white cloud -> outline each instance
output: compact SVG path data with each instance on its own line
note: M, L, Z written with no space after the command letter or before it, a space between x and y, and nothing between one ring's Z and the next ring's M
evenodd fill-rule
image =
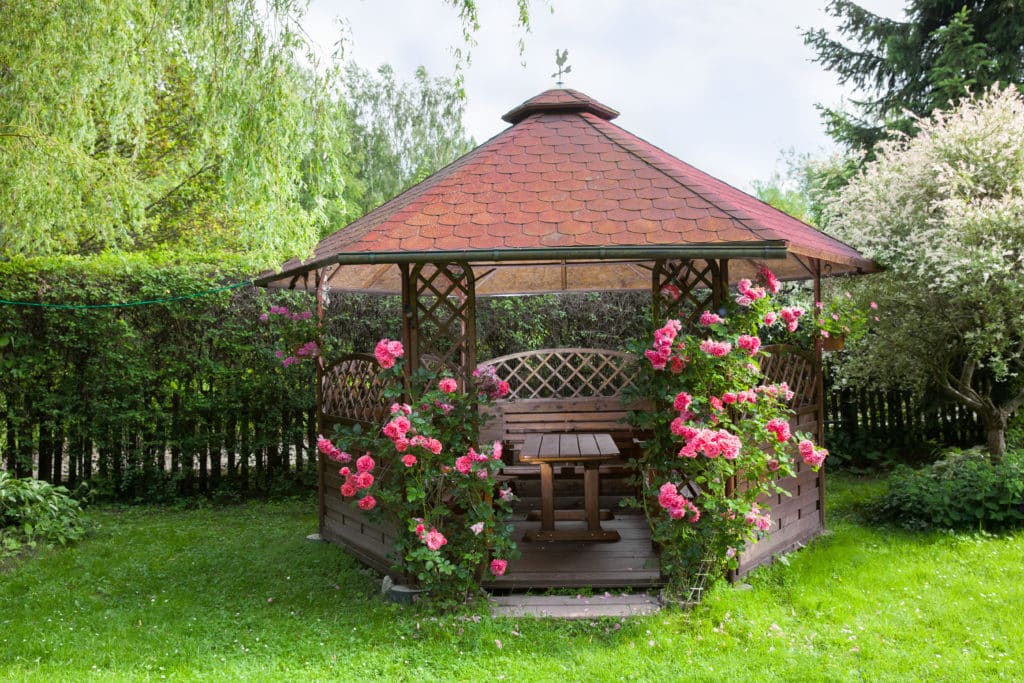
M822 10L825 0L551 0L550 8L535 0L531 13L533 32L525 36L526 51L519 55L514 0L479 0L481 26L466 75L467 128L481 142L506 127L499 116L521 102L554 85L554 49L568 49L572 71L565 83L622 112L615 123L695 166L743 189L771 175L782 150L789 148L815 153L831 148L814 108L816 102L837 105L844 94L831 75L810 61L814 54L802 44L801 29L833 25ZM435 76L453 72L452 48L463 46L456 10L439 0L313 0L304 28L328 55L339 34L334 17L346 17L352 33L351 55L365 68L388 62L408 78L421 63ZM888 16L903 16L901 0L873 0L861 4Z

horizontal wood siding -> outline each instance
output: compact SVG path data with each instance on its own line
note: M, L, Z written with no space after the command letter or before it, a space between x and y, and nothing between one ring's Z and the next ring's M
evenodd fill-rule
M820 475L800 461L795 476L783 478L778 483L789 495L780 493L762 497L761 502L771 507L772 525L767 536L749 546L741 553L737 575L742 576L758 566L770 561L776 555L787 552L808 541L822 532L824 528L821 512L822 496Z
M392 569L394 552L397 536L394 529L378 520L370 520L365 512L358 508L353 502L344 500L339 490L342 479L329 465L325 470L323 481L323 512L320 524L320 533L323 538L344 548L366 564L380 572L394 574Z
M772 524L767 536L748 546L740 555L736 576L741 577L760 565L771 561L774 556L788 552L806 543L824 531L824 472L815 472L797 457L794 476L780 479L778 483L787 492L763 496L759 503L770 507ZM794 412L789 422L792 431L805 433L813 440L820 439L821 409L815 364L811 356L790 347L767 347L772 355L764 368L769 382L786 382L795 393L792 405Z

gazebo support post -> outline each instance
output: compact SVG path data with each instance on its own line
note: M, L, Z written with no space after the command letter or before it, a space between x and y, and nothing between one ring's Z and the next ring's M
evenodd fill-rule
M729 296L728 259L721 259L718 263L718 271L716 281L714 305L716 309L723 307Z
M824 393L823 340L819 334L815 340L814 352L818 401L818 413L817 430L815 436L817 443L824 445L824 421L825 417L824 404ZM822 263L820 259L811 259L811 266L813 273L813 296L815 302L822 301L821 279L822 269ZM819 514L821 527L824 531L826 521L825 498L826 494L824 468L818 470L819 502ZM817 315L816 309L812 314Z
M417 328L414 316L414 310L416 295L410 276L410 265L406 263L397 264L400 270L401 284L402 340L408 360L405 369L407 378L414 367L418 366L419 361Z
M324 272L325 268L315 270L315 289L318 342L321 349L323 348L324 306L325 288L328 280ZM320 454L315 445L311 445L311 449L317 460L318 521L318 530L322 537L324 531L325 507L325 466L324 457ZM318 434L324 434L326 430L324 423L323 396L324 359L322 353L316 356L316 420Z

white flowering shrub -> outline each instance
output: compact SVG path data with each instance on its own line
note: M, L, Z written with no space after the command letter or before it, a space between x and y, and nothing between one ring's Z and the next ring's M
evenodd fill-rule
M1024 383L1021 379L1024 350L1024 98L1015 87L994 88L976 99L966 99L951 111L937 111L919 123L919 134L880 144L876 158L830 202L826 210L828 230L883 266L887 272L866 282L884 312L874 335L855 346L846 370L847 380L939 390L976 411L985 423L990 451L997 456L1004 452L1007 419L1024 403Z

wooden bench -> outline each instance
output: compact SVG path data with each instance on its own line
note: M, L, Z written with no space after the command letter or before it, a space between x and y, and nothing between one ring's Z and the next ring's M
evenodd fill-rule
M538 433L609 433L624 458L634 455L636 433L626 420L629 407L623 404L623 389L632 386L636 357L629 353L598 349L572 348L568 349L547 349L503 356L478 365L493 365L498 376L510 383L510 395L496 403L489 411L491 419L482 430L481 441L499 440L506 446L506 463L513 468L521 464L520 456L526 435Z
M634 454L636 433L625 420L628 412L621 399L615 398L539 399L498 401L490 411L490 419L481 431L481 441L485 443L492 440L500 441L504 444L506 463L511 466L523 464L521 456L526 437L531 434L544 433L604 433L610 436L621 453L627 457Z
M623 402L622 391L633 384L636 358L628 353L598 349L571 349L549 349L509 355L484 362L480 366L493 365L498 376L510 383L510 394L489 408L490 419L481 431L481 442L501 441L505 448L505 476L529 490L533 487L529 480L541 479L540 510L530 510L527 519L543 519L544 507L553 508L552 477L557 472L563 482L567 475L582 476L583 492L582 509L553 510L555 520L589 521L586 513L587 481L591 481L589 495L600 519L611 519L616 496L609 494L605 509L599 509L598 477L602 477L625 496L634 494L626 480L631 475L624 460L638 454L636 443L638 435L626 420L629 409ZM543 459L523 457L526 439L537 434L577 436L603 434L617 454L595 458L555 458L542 465ZM547 470L550 476L544 478L542 469ZM616 540L609 538L587 540Z

